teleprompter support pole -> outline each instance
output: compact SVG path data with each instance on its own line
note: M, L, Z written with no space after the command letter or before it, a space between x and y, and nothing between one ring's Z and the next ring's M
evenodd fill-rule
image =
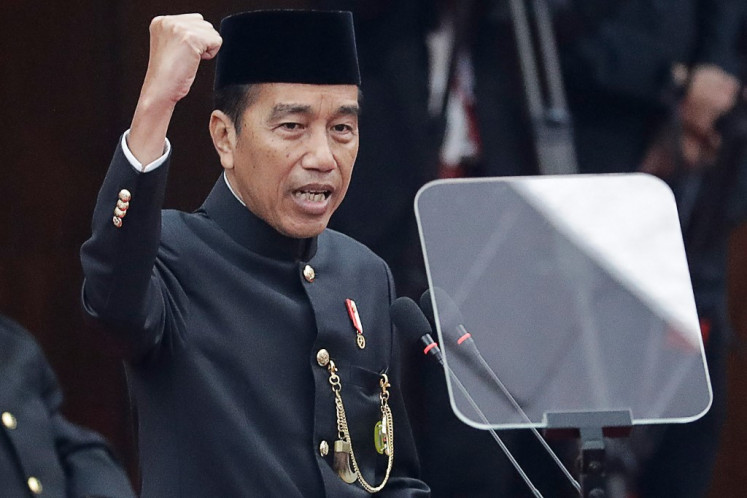
M578 458L581 489L581 497L586 498L603 498L607 496L604 437L625 437L629 434L632 424L632 417L629 410L618 411L580 412L551 412L545 414L545 433L548 438L566 438L570 437L579 438L581 443Z
M581 449L578 462L580 475L581 493L584 498L602 498L606 496L606 479L605 456L605 449L603 432L601 428L580 428Z

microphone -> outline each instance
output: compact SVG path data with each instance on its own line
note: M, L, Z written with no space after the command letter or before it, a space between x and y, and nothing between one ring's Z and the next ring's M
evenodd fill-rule
M426 317L418 306L415 301L408 297L400 297L395 300L390 307L390 314L392 321L398 330L409 340L422 345L424 354L431 357L443 366L443 357L438 345L433 339L431 335L432 328Z
M479 377L485 386L496 385L513 405L523 414L522 410L489 364L482 355L471 335L463 324L463 315L454 301L444 289L435 286L432 295L430 289L425 291L420 297L420 306L430 323L435 326L436 321L431 295L435 297L441 328L443 343L448 353L461 357L462 363L458 361L452 365L463 365L456 368L460 372L465 367Z
M509 402L525 420L529 421L516 399L509 391L483 356L472 337L463 324L463 316L456 303L444 289L435 287L432 294L430 289L425 291L420 298L421 307L431 323L435 323L435 316L431 296L435 296L444 343L448 354L455 352L466 362L465 366L477 374L486 385L493 384L504 394Z
M445 341L452 341L456 343L457 348L452 348L465 354L473 356L481 367L480 371L488 376L506 397L509 402L525 422L531 424L530 420L520 405L489 365L480 352L470 334L463 325L463 317L457 305L445 290L435 287L432 292L438 305L441 328ZM529 425L530 430L577 491L581 492L581 487L535 428ZM500 439L491 428L490 430L492 435L530 489L538 496L542 496L536 489ZM430 289L421 294L420 306L430 323L435 324L435 316ZM484 415L477 407L469 394L459 381L454 373L449 371L451 378L458 382L460 389L476 410L483 421L487 423Z
M466 329L463 324L463 317L457 305L443 289L436 287L433 293L438 304L439 315L442 326L442 331L444 335L444 341L454 342L458 346L457 350L468 351L472 354L481 356L479 351L471 335ZM425 315L431 324L435 326L435 315L432 302L430 289L421 294L420 305Z
M441 352L431 335L432 327L422 310L415 301L408 297L400 297L395 300L390 307L390 314L392 321L399 332L403 334L406 340L424 345L423 353L439 362L444 368L446 373L452 380L458 389L476 412L484 423L489 422L473 398L453 371L445 366ZM494 429L488 428L489 432L500 448L535 496L541 498L542 496L533 484Z

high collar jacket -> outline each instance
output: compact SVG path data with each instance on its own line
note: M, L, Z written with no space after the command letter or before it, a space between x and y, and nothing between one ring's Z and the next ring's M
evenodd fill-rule
M0 315L0 497L21 497L44 496L77 498L88 496L119 498L135 498L127 477L119 464L112 456L106 443L99 435L72 424L63 417L60 411L62 395L55 376L36 341L17 323Z
M138 407L142 493L144 497L193 496L276 496L281 497L362 496L367 494L358 483L347 484L332 470L333 446L338 437L335 403L327 369L318 360L326 351L337 367L355 456L367 481L376 486L385 474L388 459L374 448L374 426L382 417L379 395L381 374L386 373L392 383L389 403L394 415L394 469L382 496L427 496L428 487L416 479L418 463L399 387L398 347L387 310L394 297L392 279L387 264L362 245L330 229L313 239L292 239L281 235L239 203L221 177L201 208L192 214L162 210L168 163L149 173L135 172L118 147L98 198L91 237L81 249L85 280L83 294L84 307L93 316L105 322L128 356L131 385ZM357 333L346 306L347 298L356 302L366 342L364 350L357 347ZM124 189L128 207L117 228L112 212Z

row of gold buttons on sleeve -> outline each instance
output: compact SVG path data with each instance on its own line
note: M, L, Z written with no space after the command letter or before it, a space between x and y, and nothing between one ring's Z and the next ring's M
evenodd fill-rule
M0 419L4 427L9 430L16 430L18 423L16 417L12 413L5 411L0 415ZM36 495L40 495L43 491L43 487L41 481L37 478L33 476L29 476L27 480L27 485L29 489L32 493Z
M130 191L126 189L121 189L118 195L118 199L116 205L114 209L114 215L112 221L115 227L120 228L123 224L123 219L126 215L129 205L131 199L131 195Z

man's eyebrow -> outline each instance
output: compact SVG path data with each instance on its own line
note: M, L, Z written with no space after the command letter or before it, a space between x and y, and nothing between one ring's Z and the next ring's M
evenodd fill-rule
M311 106L307 105L299 104L278 104L273 107L269 118L271 122L293 114L310 114L312 110Z
M297 104L289 103L287 104L277 104L273 107L269 117L269 121L276 121L284 118L290 115L297 114L313 114L312 106L303 104ZM360 107L356 104L352 104L350 105L343 105L338 108L335 114L339 116L360 116Z
M344 105L339 107L336 114L343 116L351 115L356 117L360 115L360 107L357 105Z

